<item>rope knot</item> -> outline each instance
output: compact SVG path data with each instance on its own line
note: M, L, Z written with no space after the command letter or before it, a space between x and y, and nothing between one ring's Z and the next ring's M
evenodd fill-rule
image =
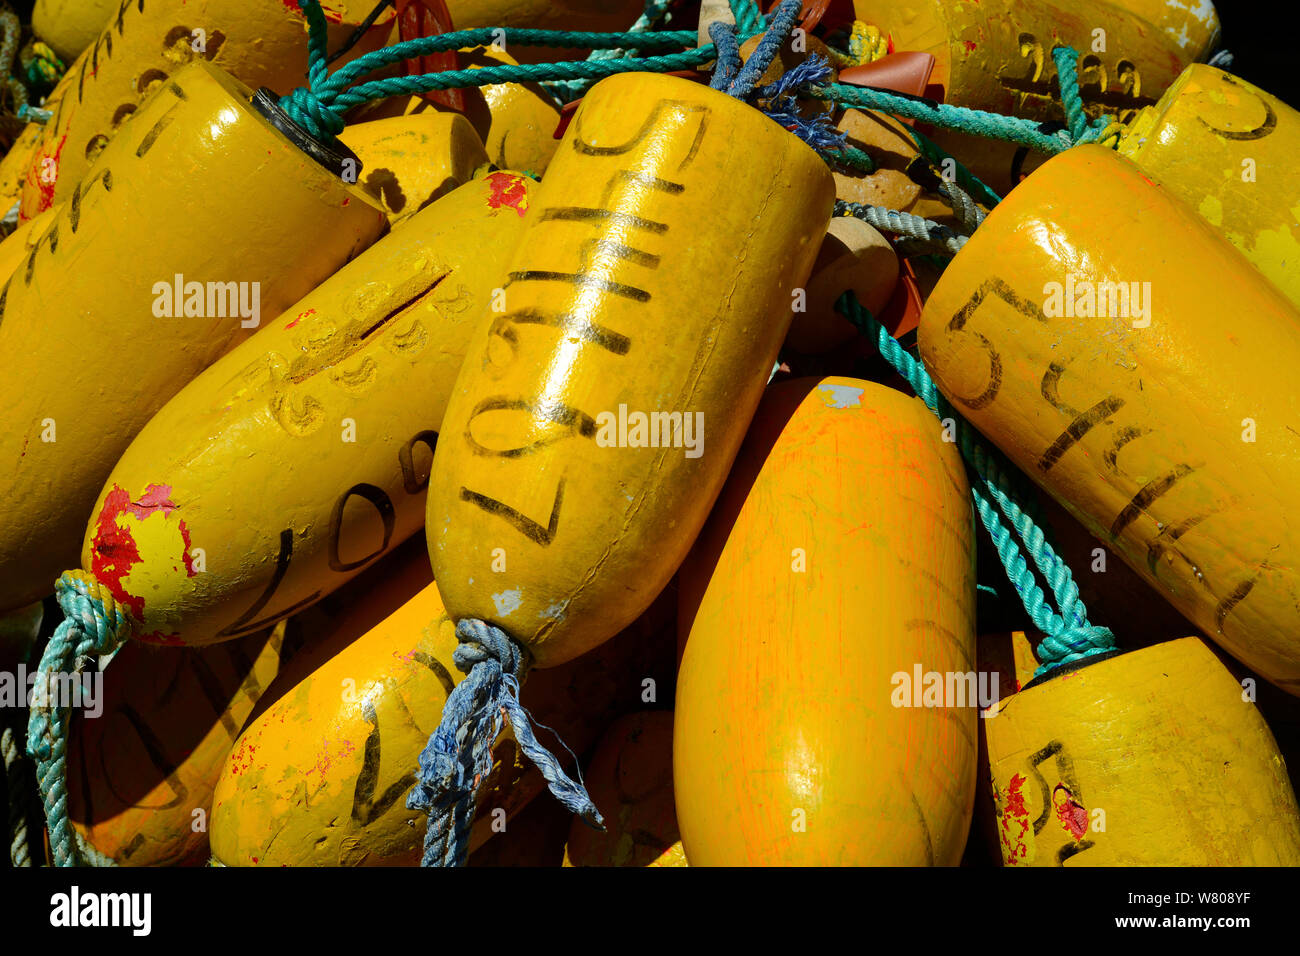
M427 811L428 819L422 866L461 866L468 856L470 831L477 811L477 792L492 770L492 747L507 721L522 752L539 768L551 791L562 803L595 827L604 823L580 780L576 783L564 773L555 757L537 741L528 712L519 703L519 682L531 660L527 652L503 630L478 619L467 619L457 622L458 646L452 658L466 676L446 698L440 723L419 758L419 770L406 804L408 809Z
M324 103L320 97L308 89L299 87L280 99L279 105L291 118L298 125L316 139L331 142L343 131L346 125L342 117Z
M1062 628L1055 634L1046 634L1036 650L1041 663L1035 674L1040 675L1064 664L1071 663L1098 654L1111 652L1117 649L1115 637L1108 627L1085 624Z

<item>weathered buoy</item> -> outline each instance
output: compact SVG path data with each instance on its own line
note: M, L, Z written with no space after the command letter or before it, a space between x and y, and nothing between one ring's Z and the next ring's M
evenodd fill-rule
M941 279L926 304L919 335L921 353L936 383L958 410L1118 556L1229 652L1273 682L1300 694L1300 642L1295 631L1295 609L1300 600L1300 528L1293 517L1292 499L1300 485L1300 438L1287 427L1300 413L1293 389L1267 372L1300 363L1300 313L1197 214L1125 159L1100 146L1079 146L1051 159L992 212ZM1234 321L1226 325L1214 303L1229 295L1234 304Z
M829 378L771 385L716 508L680 574L683 626L690 626L678 679L673 744L677 814L685 852L692 865L955 865L962 856L975 797L976 723L973 514L964 469L956 445L943 440L943 427L917 398L857 379Z
M428 110L391 118L377 119L348 126L338 140L354 152L359 160L359 179L352 177L386 212L391 225L396 226L438 198L469 181L480 168L488 165L488 157L479 136L464 116Z
M945 103L1039 120L1062 119L1063 113L1052 48L1063 45L1085 52L1079 63L1080 90L1087 115L1093 119L1105 112L1128 118L1132 112L1154 102L1184 67L1196 60L1213 38L1204 36L1190 48L1147 21L1126 2L1114 3L1107 0L969 0L853 0L858 18L879 27L890 39L892 50L927 52L937 60L930 82L943 87ZM1156 3L1140 0L1140 7L1150 10Z
M51 97L59 98L28 169L22 195L21 218L30 218L56 202L66 201L105 147L156 91L168 107L173 105L166 94L167 81L190 62L207 62L254 89L266 87L282 95L304 84L307 70L306 22L295 0L121 0L111 17L98 25L98 38L73 62ZM374 7L370 0L333 0L327 13L329 50L340 48ZM379 48L390 33L393 17L387 10L340 62ZM134 136L141 136L157 119L157 115ZM177 207L192 211L192 200Z
M1187 68L1155 106L1141 110L1121 138L1117 149L1206 218L1300 309L1300 188L1295 181L1295 157L1300 147L1300 113L1260 88L1209 65L1195 64Z
M1004 699L984 723L997 826L1004 864L1011 866L1300 866L1300 813L1274 738L1257 709L1215 654L1198 638L1189 637L1118 655L1085 659L1080 666L1063 666Z
M530 181L516 174L497 172L471 182L428 207L343 268L180 391L143 429L108 475L85 530L81 566L105 585L138 625L133 636L152 643L199 645L226 640L267 626L333 590L423 525L429 468L448 399L478 317L489 309L504 264L526 225ZM204 551L203 568L196 567L195 548Z
M631 26L643 9L643 0L506 0L446 0L446 6L456 28L464 30L482 27L510 27L602 32L624 30Z
M285 692L248 727L231 753L217 789L211 829L212 853L226 865L414 865L419 862L425 829L424 812L407 810L405 800L430 733L437 727L447 694L464 676L452 661L458 641L435 586L430 585L373 629L342 648L330 637L300 652L293 665L297 671L314 664L310 675ZM528 676L529 710L579 753L594 743L601 730L619 715L639 706L647 674L666 680L671 673L672 633L665 625L671 609L665 606L591 653L562 666ZM507 731L493 746L493 770L480 789L479 810L469 843L476 848L489 839L509 839L508 821L546 786Z
M203 865L208 859L208 835L214 790L229 752L259 696L277 675L284 625L214 648L156 649L133 643L121 648L104 671L83 675L82 682L101 681L94 700L74 711L68 754L69 817L82 839L123 866Z
M367 197L302 151L249 103L250 90L203 61L184 68L140 112L131 130L108 145L86 178L77 184L43 237L0 292L0 357L5 363L6 414L0 432L0 496L10 509L0 527L0 609L21 606L48 593L60 572L76 565L85 522L108 475L138 430L182 386L269 316L277 315L374 240L383 224L383 214ZM127 512L167 511L165 496L123 502ZM231 223L241 224L237 242L231 239Z
M71 62L98 37L112 16L118 12L121 0L36 0L32 9L31 22L33 33L66 62Z
M688 865L678 832L673 797L672 760L673 715L671 711L648 711L625 715L608 728L598 744L583 779L594 802L601 808L606 821L606 831L596 831L582 821L573 819L563 861L564 866L680 867Z
M833 182L825 164L810 148L757 111L736 99L678 78L626 73L603 80L587 94L534 200L535 213L502 279L505 312L488 316L471 344L450 402L430 486L427 527L435 576L453 619L475 618L499 627L529 649L538 667L562 663L595 646L634 620L663 588L686 553L723 481L788 328L795 290L806 282L833 205ZM736 191L718 193L719 182L737 183Z

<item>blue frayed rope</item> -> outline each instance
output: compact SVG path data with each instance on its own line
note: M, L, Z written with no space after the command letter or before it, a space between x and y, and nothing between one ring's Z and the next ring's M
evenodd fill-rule
M477 793L492 769L492 747L507 720L520 749L540 770L555 798L593 827L604 830L603 819L580 780L569 779L554 756L536 740L530 714L519 704L519 684L527 667L527 652L502 630L478 619L459 620L456 631L459 642L453 661L467 676L457 685L444 704L441 722L420 756L416 784L407 798L407 809L424 810L429 814L421 866L463 866L468 856L470 831L477 811Z

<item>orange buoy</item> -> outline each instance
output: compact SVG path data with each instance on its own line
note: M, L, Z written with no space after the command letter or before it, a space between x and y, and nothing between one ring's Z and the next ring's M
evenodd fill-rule
M1271 371L1300 363L1300 313L1197 214L1129 161L1100 146L1080 146L1050 159L994 210L948 268L926 303L919 334L920 351L937 385L955 407L1103 543L1217 643L1272 682L1300 694L1300 644L1293 624L1300 597L1300 527L1292 517L1291 498L1300 485L1300 437L1288 427L1300 414L1292 388ZM1225 323L1216 301L1232 300L1234 321Z
M683 625L690 624L678 680L673 741L674 786L682 843L692 865L956 865L965 845L975 793L976 723L974 529L967 479L957 447L942 440L942 426L920 401L883 386L844 377L782 383L770 387L712 516L680 574Z

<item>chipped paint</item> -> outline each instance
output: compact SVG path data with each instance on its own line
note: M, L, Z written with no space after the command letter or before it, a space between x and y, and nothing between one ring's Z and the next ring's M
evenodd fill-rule
M1058 783L1053 791L1052 800L1058 820L1075 841L1079 841L1087 831L1089 817L1086 809L1075 800L1070 790L1063 784Z
M522 603L522 590L516 589L492 595L492 599L496 607L497 614L503 617L507 617L520 607Z
M1034 857L1034 841L1028 812L1023 791L1026 778L1018 774L1013 774L1004 796L995 789L995 798L999 804L1000 838L1002 845L1004 863L1009 866L1031 862Z
M828 408L838 409L860 408L863 392L862 388L836 384L820 384L817 389L822 393L822 400Z
M504 207L514 208L519 216L523 217L529 207L528 190L524 177L504 172L496 172L484 178L490 190L488 202L490 208L497 209Z

